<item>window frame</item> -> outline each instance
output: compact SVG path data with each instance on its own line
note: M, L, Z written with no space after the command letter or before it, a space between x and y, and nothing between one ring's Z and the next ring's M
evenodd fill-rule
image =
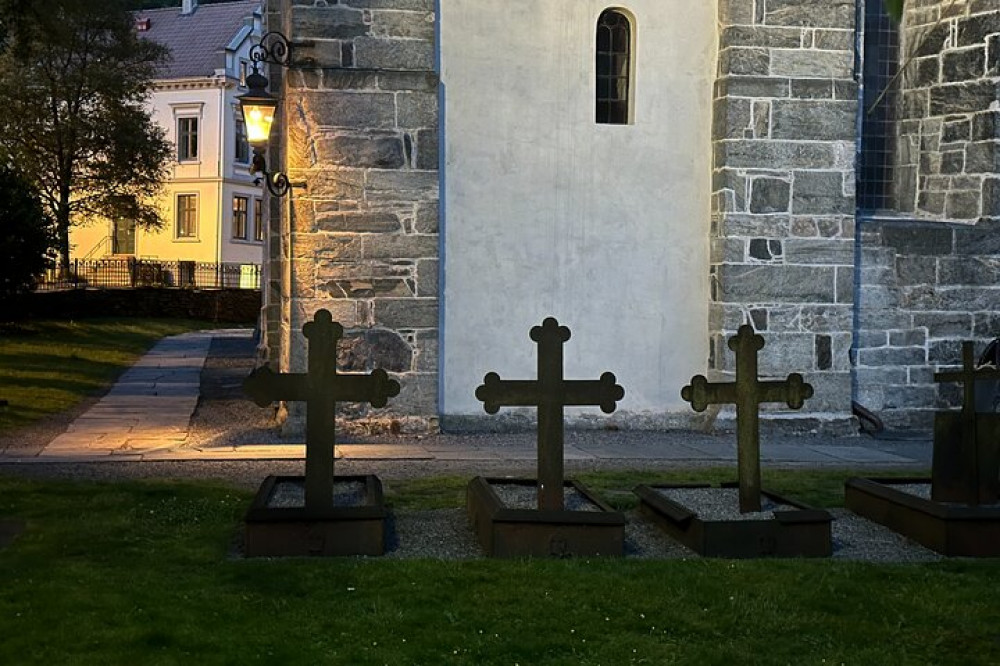
M176 193L175 202L175 240L184 241L198 240L199 226L199 207L200 205L198 193L190 192ZM182 206L181 200L183 199L192 201L190 225L191 226L190 233L183 233L182 216L189 209Z
M245 123L242 117L241 113L237 113L234 126L234 162L241 165L246 165L250 164L250 157L251 151L247 136Z
M233 240L244 241L248 240L248 228L250 197L246 195L234 194L232 201L231 232L231 236ZM238 205L242 201L242 208Z
M180 163L187 163L198 162L200 158L199 116L195 115L181 115L176 118L176 135L177 161ZM187 124L187 129L182 128ZM193 131L190 129L193 125Z
M253 202L254 241L263 243L265 236L263 209L263 199L258 197L254 197Z
M595 123L601 125L630 125L634 123L636 22L634 16L625 9L618 7L610 7L601 11L595 23L594 40L594 82L594 114ZM611 16L622 22L626 30L624 51L615 50L616 45L613 39L608 40L609 50L602 50L602 29L612 30L605 23ZM609 62L606 67L602 67L603 58L612 59L616 57L625 57L624 67L616 67ZM624 113L613 111L616 104L624 107ZM625 88L624 93L620 90L623 80Z

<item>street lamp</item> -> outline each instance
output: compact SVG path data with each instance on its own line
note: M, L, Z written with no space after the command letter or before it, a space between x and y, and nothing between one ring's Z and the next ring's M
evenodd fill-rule
M268 79L258 72L258 63L255 59L251 74L246 78L247 92L237 97L241 108L247 133L247 139L253 150L253 157L250 169L251 174L260 173L269 191L273 196L282 197L286 195L290 187L287 175L280 172L268 172L265 155L278 100L267 91ZM254 183L259 185L261 178L257 178Z

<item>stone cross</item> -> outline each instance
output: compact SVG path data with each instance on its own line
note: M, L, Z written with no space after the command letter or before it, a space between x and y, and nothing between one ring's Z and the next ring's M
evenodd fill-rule
M963 366L960 371L935 373L935 382L960 382L963 386L963 405L959 419L961 435L958 446L954 446L947 418L938 418L935 422L934 455L932 469L932 497L937 501L957 501L974 505L996 502L1000 491L1000 430L997 426L998 415L976 413L976 383L980 381L1000 379L1000 369L975 369L974 344L967 341L962 344Z
M260 406L266 406L276 400L307 402L305 486L305 501L307 509L324 509L333 507L335 431L335 402L368 402L374 407L385 407L389 398L399 394L400 386L398 382L389 378L384 370L376 369L370 375L352 374L339 374L336 369L337 343L343 336L343 327L333 320L330 311L322 309L315 314L314 320L303 325L303 333L308 341L308 373L275 373L266 366L254 370L244 382L244 391Z
M616 410L616 402L624 398L624 389L616 383L615 375L610 372L603 373L599 380L564 380L563 344L571 338L570 330L551 317L531 329L530 338L538 344L537 380L501 380L498 374L491 372L484 377L484 384L477 388L475 395L482 402L487 413L496 414L501 406L536 406L538 411L537 452L538 478L538 510L564 510L564 406L599 406L606 414Z
M693 376L691 384L682 388L681 397L690 403L695 411L704 411L709 404L735 404L737 425L739 496L739 508L742 513L759 512L761 508L759 405L766 402L786 402L791 409L799 409L813 394L813 388L797 373L792 373L784 381L758 381L758 353L765 345L763 337L755 333L751 325L743 324L736 335L728 340L728 346L736 355L735 382L711 383L702 375Z

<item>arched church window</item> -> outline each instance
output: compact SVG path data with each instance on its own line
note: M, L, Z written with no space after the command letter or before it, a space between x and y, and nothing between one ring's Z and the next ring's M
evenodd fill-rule
M629 106L632 65L632 26L630 20L621 10L608 9L601 13L597 23L596 46L596 122L600 124L628 124L630 116Z

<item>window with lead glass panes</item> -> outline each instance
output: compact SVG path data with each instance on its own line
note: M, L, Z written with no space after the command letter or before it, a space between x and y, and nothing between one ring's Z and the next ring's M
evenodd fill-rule
M197 195L193 194L181 194L177 196L176 219L176 234L178 238L195 238L197 235Z
M254 198L254 239L257 241L264 241L263 213L263 203L261 199Z
M232 235L234 239L246 240L247 234L248 198L243 196L234 196L233 200Z
M249 147L245 124L242 118L237 118L235 124L235 162L242 164L248 164L250 160L249 157Z
M177 157L178 161L186 161L197 160L198 156L198 119L195 117L182 117L177 119Z
M602 124L628 124L631 75L632 27L628 18L619 10L607 9L598 18L596 40L596 122Z
M885 10L884 0L867 0L865 7L862 64L862 81L861 148L857 161L857 205L862 212L872 214L891 212L897 208L894 190L896 171L896 110L899 103L899 81L896 76L900 65L899 28Z

